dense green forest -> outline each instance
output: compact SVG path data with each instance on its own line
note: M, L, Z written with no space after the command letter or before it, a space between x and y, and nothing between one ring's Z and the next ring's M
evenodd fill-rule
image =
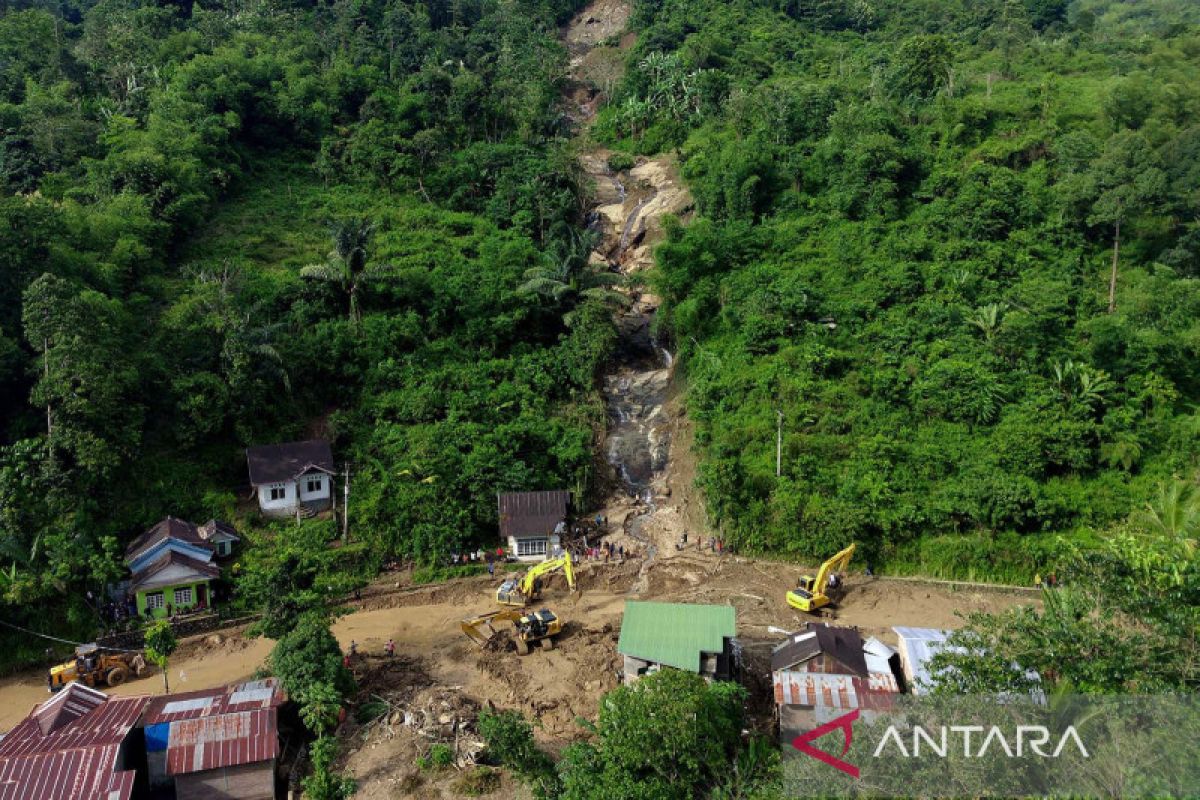
M352 789L335 770L337 713L354 686L330 629L331 601L397 556L431 564L464 544L494 541L496 491L566 486L584 498L597 489L595 444L606 414L596 385L618 343L611 308L588 292L587 187L576 158L586 136L618 151L611 164L668 154L696 200L690 220L670 224L647 287L663 298L657 333L677 354L676 378L696 432L699 480L714 526L742 550L810 559L853 541L876 568L1023 581L1052 567L1064 583L1037 606L968 619L935 692L1023 691L1027 668L1052 692L1102 693L1195 690L1200 602L1200 371L1200 6L1189 0L648 0L634 3L632 47L603 46L626 67L589 132L573 130L563 99L568 60L557 30L580 6L579 0L14 0L0 3L0 621L81 638L96 633L96 597L122 573L123 545L163 515L240 517L247 546L237 564L235 609L261 611L257 631L278 640L270 662L315 736L310 797L344 798ZM519 712L488 710L479 721L491 756L545 797L770 798L794 796L771 743L746 736L744 689L669 670L608 694L587 740L544 754ZM329 523L268 524L246 514L245 446L325 434L352 475L351 539L333 548ZM45 643L0 630L0 667L38 659ZM777 424L783 426L782 473L775 475Z
M571 264L580 256L576 225L584 192L557 103L565 61L554 26L572 8L539 3L164 4L107 0L94 5L8 4L0 17L0 182L0 384L0 585L5 620L85 634L96 620L85 594L122 575L122 544L168 513L193 520L230 514L246 481L244 446L329 432L339 461L353 464L352 515L362 572L395 555L426 558L493 535L496 490L589 483L594 431L604 420L594 381L615 336L608 314L566 291L553 300L520 289L529 268Z
M1123 519L1178 479L1194 484L1200 453L1200 381L1200 12L1194 4L1037 0L754 3L666 0L637 5L638 42L623 82L596 125L600 136L633 152L674 151L695 197L698 217L660 249L657 285L668 304L662 327L677 342L701 454L701 480L713 519L731 540L754 550L812 556L856 541L869 560L931 573L992 575L1026 582L1061 550L1056 534L1098 530ZM783 414L782 476L775 477L777 412Z
M340 0L333 2L7 2L0 9L0 596L6 620L85 632L95 619L84 594L121 575L122 544L167 513L195 519L232 514L245 481L244 446L326 432L352 470L356 568L365 573L394 555L426 560L493 536L495 491L565 484L584 496L594 485L594 439L605 418L595 385L617 338L608 309L579 289L588 244L579 233L587 197L561 96L567 61L556 29L579 5L568 0ZM1091 542L1160 495L1196 518L1200 321L1200 11L1184 0L991 0L959 3L918 0L667 0L636 4L626 70L590 134L628 153L673 153L696 200L696 218L672 229L652 280L665 301L659 332L676 347L700 456L700 479L715 525L746 550L814 556L853 540L880 566L1020 578L1061 551L1058 533ZM561 276L561 292L528 292L528 274ZM785 429L782 476L773 474L777 412Z

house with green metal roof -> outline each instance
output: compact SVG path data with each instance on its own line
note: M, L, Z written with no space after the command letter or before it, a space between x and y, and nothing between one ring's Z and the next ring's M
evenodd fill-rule
M735 609L731 606L626 601L617 651L624 657L624 676L627 683L665 666L697 673L712 679L728 679L731 675L733 660L732 640L736 637Z

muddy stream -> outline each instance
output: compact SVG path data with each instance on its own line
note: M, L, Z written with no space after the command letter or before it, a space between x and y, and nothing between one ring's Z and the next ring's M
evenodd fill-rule
M691 198L679 182L674 163L667 157L639 157L629 169L615 170L610 166L611 151L589 140L588 127L605 99L602 86L611 85L611 65L623 59L635 40L625 30L631 7L622 0L597 0L582 10L562 32L571 60L571 73L566 95L567 110L579 133L581 166L593 185L592 203L587 218L588 228L598 235L591 262L626 276L623 291L629 299L629 306L618 314L617 323L621 337L616 360L602 387L609 418L603 453L612 470L614 490L606 506L613 519L621 519L624 533L648 546L654 543L642 532L668 494L667 483L672 425L667 403L673 363L672 355L656 335L655 317L660 301L646 290L638 274L653 265L653 248L663 237L662 219L668 214L683 216L691 207Z

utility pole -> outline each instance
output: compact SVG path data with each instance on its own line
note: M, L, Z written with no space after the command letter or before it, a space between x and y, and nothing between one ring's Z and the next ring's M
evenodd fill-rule
M779 478L782 474L782 429L783 415L781 410L776 408L777 418L777 443L776 452L776 477Z
M343 541L348 540L348 528L349 518L348 511L349 505L348 505L350 489L350 467L349 462L346 462L345 469L344 491L343 514Z

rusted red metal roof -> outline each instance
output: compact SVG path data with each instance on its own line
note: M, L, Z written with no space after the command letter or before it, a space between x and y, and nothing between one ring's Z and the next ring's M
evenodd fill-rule
M166 775L178 775L275 759L279 751L277 728L277 709L286 699L274 678L210 690L154 698L144 715L148 750L166 750Z
M171 723L167 750L166 771L168 775L186 774L274 759L278 754L277 711L273 708L254 711L245 711L176 721Z
M120 746L141 715L148 701L146 697L114 698L77 683L72 683L55 696L37 707L0 741L0 800L128 800L132 792L135 772L116 770Z
M275 678L263 679L214 689L175 694L153 698L146 709L144 720L147 725L213 716L230 713L275 708L284 703L285 697Z
M116 744L102 747L80 748L0 760L0 800L130 800L136 774L132 771L113 772L120 750Z
M0 741L0 759L79 748L113 745L119 745L138 720L148 701L147 697L110 698L103 693L77 683L71 683L54 697L39 706Z
M848 675L839 675L786 671L775 671L773 675L774 692L776 704L807 706L820 708L851 709L857 708L883 710L891 709L900 689L891 675L873 674L866 678Z
M502 537L517 536L543 536L551 534L558 523L565 520L570 500L570 493L566 491L537 491L533 492L503 493L498 495L498 508L500 532Z

